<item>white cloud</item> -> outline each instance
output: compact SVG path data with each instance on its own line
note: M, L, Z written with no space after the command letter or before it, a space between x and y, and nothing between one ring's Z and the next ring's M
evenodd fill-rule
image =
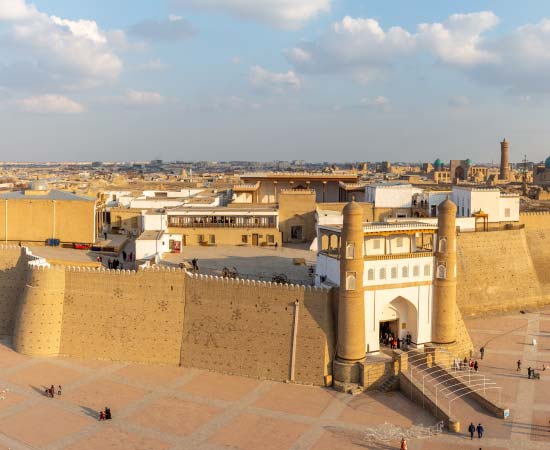
M253 66L250 70L250 74L249 79L253 87L262 90L268 90L276 92L282 92L288 90L295 90L300 88L301 84L300 80L296 74L292 71L290 71L283 73L271 72L260 66Z
M76 114L84 112L85 108L80 104L73 100L65 96L52 94L47 94L45 95L33 96L16 101L21 111L40 114Z
M166 103L167 99L158 92L150 91L140 91L129 89L126 92L124 97L122 97L122 102L130 106L136 107L145 106L155 106L160 105Z
M416 44L414 36L400 27L392 27L384 31L376 20L367 18L354 18L347 16L340 21L333 24L330 30L323 35L319 40L312 42L306 42L286 52L287 57L299 71L317 73L325 73L345 71L372 78L377 71L385 69L395 58L409 54L414 50Z
M369 109L383 110L384 111L389 109L390 103L389 99L383 96L377 96L372 98L365 97L360 100L360 105Z
M30 5L22 0L0 0L0 24L6 24L7 33L3 36L5 48L12 47L20 55L25 55L29 63L28 67L35 67L41 77L47 77L49 82L65 87L85 87L116 79L122 70L122 62L114 52L107 34L100 29L95 21L87 20L70 20L48 15L37 10L34 5ZM8 62L8 70L12 68Z
M182 17L171 14L167 20L159 21L149 19L138 23L129 28L129 32L134 35L138 36L147 40L159 42L162 41L179 41L188 39L195 34L195 32L191 24Z
M211 10L225 12L243 19L248 20L257 21L282 28L294 29L298 28L306 22L323 12L328 12L330 9L331 0L176 0L176 3L185 6L190 6L199 9Z
M159 59L161 58L157 58L146 62L145 63L136 65L135 67L137 70L148 71L162 71L166 70L171 66L168 64L164 63Z
M359 82L364 83L383 76L398 62L408 57L418 57L424 53L430 55L438 62L471 78L489 85L503 85L513 93L520 94L532 92L550 92L550 79L547 75L550 71L550 18L546 18L535 24L527 24L507 33L496 35L491 33L498 25L499 19L491 10L465 14L454 14L441 22L419 24L415 33L398 26L383 29L375 19L346 17L335 23L316 40L302 43L284 53L297 73L343 73L351 75Z
M419 24L417 39L420 46L430 51L442 61L451 65L468 66L486 62L498 61L498 55L491 52L484 48L484 41L482 34L492 29L498 24L499 20L495 14L489 11L467 14L453 14L444 23Z

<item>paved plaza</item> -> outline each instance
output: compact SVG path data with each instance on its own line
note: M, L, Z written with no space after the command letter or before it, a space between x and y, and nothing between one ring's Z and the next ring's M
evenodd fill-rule
M263 381L180 367L140 365L114 362L31 358L17 354L4 342L0 347L0 449L91 450L196 450L382 450L399 448L399 441L393 437L412 428L420 433L428 427L436 424L436 420L398 392L362 394L354 397L322 388ZM541 369L543 363L550 364L550 310L536 313L513 313L503 316L466 320L477 348L485 344L486 352L480 368L503 387L505 400L512 412L507 421L492 418L467 402L453 410L462 422L463 433L409 439L409 450L450 449L550 449L550 371L541 372L541 380L527 380L526 371L516 372L516 360L521 359L525 370L529 365ZM486 436L481 440L470 440L465 431L468 420L485 424ZM53 399L44 396L45 387L62 384L63 394ZM109 405L113 413L113 420L106 422L97 421L97 411ZM535 336L539 345L530 345Z
M223 268L236 269L240 278L258 279L264 281L271 281L274 275L285 274L290 282L309 284L313 281L308 271L308 266L314 265L316 261L316 253L309 250L306 244L280 247L225 246L214 246L208 247L195 246L183 247L181 254L167 253L163 255L163 264L176 265L183 261L189 261L197 257L200 273L216 275L221 275ZM306 264L294 265L295 257L304 260Z

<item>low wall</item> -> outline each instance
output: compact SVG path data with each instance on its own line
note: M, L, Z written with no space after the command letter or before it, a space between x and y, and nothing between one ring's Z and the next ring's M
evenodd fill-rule
M436 403L430 392L423 393L421 389L414 382L406 371L401 371L399 377L400 389L407 398L426 409L437 419L442 420L449 431L460 432L460 422L455 418L449 415L440 407Z

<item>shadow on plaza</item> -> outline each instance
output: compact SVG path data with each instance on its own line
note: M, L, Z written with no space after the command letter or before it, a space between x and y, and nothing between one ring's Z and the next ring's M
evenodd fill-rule
M519 422L507 421L504 425L510 428L515 428L514 433L518 434L529 435L532 437L541 437L550 440L550 426L544 425L539 425L527 423ZM522 431L517 431L517 429L524 430Z
M80 405L81 410L85 413L84 414L95 419L98 419L99 415L99 412L92 408Z

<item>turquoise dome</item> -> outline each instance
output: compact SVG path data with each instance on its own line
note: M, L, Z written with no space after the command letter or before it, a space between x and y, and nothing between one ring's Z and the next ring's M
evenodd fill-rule
M466 163L469 167L470 166L472 162L471 159L468 158L466 161Z
M438 158L434 161L433 165L434 167L439 169L439 168L443 167L443 162Z
M545 164L545 168L550 168L550 157L548 157L547 159L546 157Z

